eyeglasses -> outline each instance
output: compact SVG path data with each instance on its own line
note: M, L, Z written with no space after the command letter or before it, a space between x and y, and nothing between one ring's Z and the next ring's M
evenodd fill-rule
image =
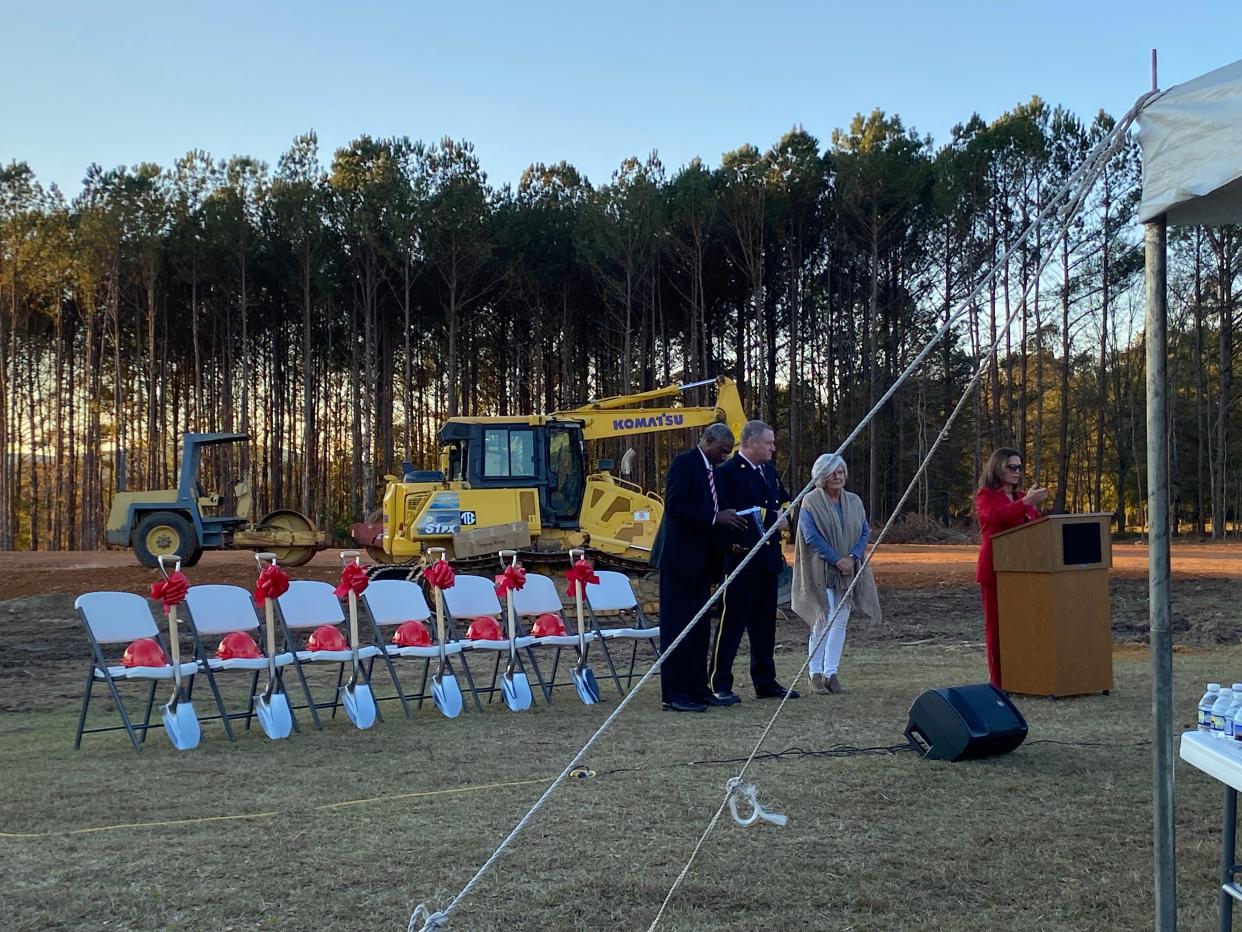
M1023 464L1013 464L1007 463L1005 466L1006 469L1017 472L1023 472Z

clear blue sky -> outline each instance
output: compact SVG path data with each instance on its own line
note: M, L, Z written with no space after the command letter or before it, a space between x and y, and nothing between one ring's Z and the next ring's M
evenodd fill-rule
M989 120L1035 93L1089 117L1102 107L1119 116L1150 83L1149 49L1159 48L1161 85L1169 86L1242 57L1242 4L1233 0L1041 3L874 0L828 3L753 0L749 2L620 2L521 0L482 3L373 0L246 2L0 0L0 162L26 160L42 180L76 194L85 166L154 161L167 166L190 148L204 148L217 157L248 153L273 164L295 134L315 128L324 157L359 134L469 138L493 183L514 182L530 162L567 159L597 183L605 181L625 156L658 150L670 172L696 155L716 166L721 153L748 142L765 149L797 122L826 142L858 112L880 107L939 141L974 111Z

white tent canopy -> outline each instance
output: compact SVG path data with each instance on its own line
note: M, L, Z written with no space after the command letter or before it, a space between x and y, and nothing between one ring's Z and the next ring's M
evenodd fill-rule
M1139 221L1146 222L1166 213L1169 225L1214 225L1242 222L1242 60L1171 88L1141 111L1139 137L1143 158L1143 194Z

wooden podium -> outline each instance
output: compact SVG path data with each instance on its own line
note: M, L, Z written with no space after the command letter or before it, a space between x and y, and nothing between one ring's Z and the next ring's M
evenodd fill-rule
M1111 559L1110 514L1066 514L1049 516L992 536L994 566L997 574L1002 683L1008 692L1056 697L1108 692L1112 686L1112 649L1109 590Z

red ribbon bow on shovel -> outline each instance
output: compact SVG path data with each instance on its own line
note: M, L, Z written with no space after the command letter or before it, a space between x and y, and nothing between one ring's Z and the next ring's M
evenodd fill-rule
M566 573L566 577L570 582L569 591L570 595L585 595L585 585L591 583L599 583L599 577L595 572L592 563L585 559L578 559Z
M423 576L430 585L442 590L452 588L455 583L455 574L450 564L444 560L438 560L430 565L424 572Z
M151 598L161 601L166 612L173 607L184 602L188 588L188 581L185 575L178 571L174 571L164 580L151 584Z
M366 570L360 565L355 563L349 563L343 567L340 584L334 589L334 594L338 599L343 598L351 591L356 595L362 595L369 583Z
M506 592L521 590L526 585L526 570L519 565L513 564L505 567L503 573L495 578L495 590L498 598L503 598Z
M289 576L274 563L264 567L256 583L255 596L256 605L263 606L267 599L276 599L289 590Z

